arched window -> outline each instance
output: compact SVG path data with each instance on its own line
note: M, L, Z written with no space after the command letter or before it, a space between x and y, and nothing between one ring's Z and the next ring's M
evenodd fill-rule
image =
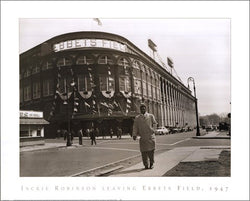
M99 74L100 90L101 91L115 91L115 83L114 76L108 76L105 74Z
M72 80L72 77L70 76L64 76L66 75L62 76L59 82L59 92L62 93L62 94L67 92L68 89L68 92L72 92L73 91L73 87L70 87L70 84Z
M80 91L87 92L85 91L90 91L92 90L90 81L90 77L88 75L84 74L79 74L78 77L78 90Z
M135 69L140 70L140 66L139 61L135 60L134 61L132 64L132 67Z
M25 87L24 85L24 101L32 100L31 99L31 86L30 85L26 85Z
M109 56L104 55L104 56L99 57L98 62L98 64L108 64L113 65L114 63L113 59Z
M94 62L92 58L88 56L79 56L76 61L76 65L87 65L95 63Z
M32 69L32 74L35 74L40 72L40 68L38 64L35 64Z
M28 69L24 72L24 78L27 77L29 77L31 75L31 71L32 70Z
M53 86L54 88L53 84L53 80L51 79L45 79L47 80L43 80L43 96L48 96L53 95Z
M36 82L34 82L33 85L33 99L41 98L40 97L40 82L38 81Z
M118 65L124 67L125 69L129 67L130 66L129 63L128 59L124 58L121 58L120 60L119 58Z
M145 70L146 66L144 64L141 69L142 71L142 87L143 91L142 89L143 93L143 96L147 96L147 87L146 72L146 68Z
M57 67L68 66L72 65L72 63L71 59L67 58L63 57L65 58L60 58L57 62Z
M53 64L51 60L50 60L43 62L42 66L42 70L47 70L53 68Z
M120 91L125 92L131 92L131 87L130 80L128 76L120 76L119 79L119 87Z
M152 80L151 82L152 78L151 80L151 75L150 71L148 67L146 67L147 81L147 83L148 87L147 85L148 93L148 97L151 98L152 98Z
M151 70L152 80L152 97L155 101L156 99L156 91L157 91L156 87L155 74L153 70Z
M140 95L142 94L142 90L141 77L141 71L139 61L135 60L134 60L132 64L133 69L133 73L134 77L133 76L134 84L134 93Z

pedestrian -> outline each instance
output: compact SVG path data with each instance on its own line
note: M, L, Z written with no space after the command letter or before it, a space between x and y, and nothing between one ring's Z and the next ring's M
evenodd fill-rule
M117 129L117 138L120 139L121 139L122 134L122 130L119 126Z
M95 144L96 146L96 137L95 132L93 128L91 128L90 131L91 145Z
M113 129L111 127L110 132L110 138L112 138L113 134Z
M82 145L82 138L83 136L82 129L79 129L78 132L79 141L79 145Z
M140 136L139 142L141 154L142 156L143 165L145 166L145 169L153 169L154 160L155 140L155 132L157 124L154 115L147 112L146 111L146 106L143 102L140 106L140 110L141 114L137 115L135 118L133 128L133 140L136 140L137 136ZM150 166L148 166L148 165L148 160L149 158Z
M61 130L59 129L57 129L57 131L56 138L60 138L61 134Z
M71 132L71 141L73 145L73 138L74 140L75 133L73 129L72 128L70 134Z

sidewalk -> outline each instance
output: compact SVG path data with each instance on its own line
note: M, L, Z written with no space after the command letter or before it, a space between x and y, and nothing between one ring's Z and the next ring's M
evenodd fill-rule
M73 143L72 146L66 146L66 140L62 139L64 138L62 137L58 139L45 139L45 144L43 145L38 145L21 147L20 150L20 152L34 151L59 148L65 147L70 148L81 146L84 146L84 141L90 141L90 138L88 137L84 137L82 138L83 142L83 145L79 145L78 137L74 137ZM116 135L111 138L110 136L105 136L105 138L101 137L96 137L96 140L118 140L129 139L132 137L129 135L123 135L121 139L117 139Z
M220 155L223 150L230 150L230 146L203 146L199 147L183 147L175 148L169 151L167 151L155 156L155 164L153 169L149 169L145 170L142 162L130 167L123 170L110 176L111 177L160 177L180 163L192 162L205 161L217 161ZM226 132L222 133L217 132L213 131L201 136L196 136L192 138L199 139L230 139Z
M190 162L205 161L217 161L222 150L229 149L231 148L228 146L215 147L213 146L207 146L205 147L181 147L170 150L155 156L155 164L153 169L149 169L145 170L143 165L142 162L128 168L124 169L121 171L110 176L111 177L160 177L180 163Z
M210 131L205 134L206 135L200 136L196 136L192 138L196 139L231 139L231 136L228 135L227 132L226 132Z

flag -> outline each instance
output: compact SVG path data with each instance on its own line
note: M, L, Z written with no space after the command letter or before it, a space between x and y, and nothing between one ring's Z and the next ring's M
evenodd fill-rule
M93 18L93 20L97 22L99 26L102 26L102 23L99 18Z
M174 67L174 66L173 62L171 58L167 57L167 61L169 66L172 68Z
M108 104L105 102L101 102L100 104L105 107L109 108Z
M86 102L84 102L84 105L90 108L90 105Z
M115 100L113 103L115 106L116 107L118 107L119 106Z

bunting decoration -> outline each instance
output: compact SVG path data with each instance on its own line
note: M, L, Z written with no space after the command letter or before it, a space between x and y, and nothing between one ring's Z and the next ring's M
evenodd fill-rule
M107 75L108 73L107 80L108 78L107 82L108 81L107 91L103 90L104 91L101 91L103 96L110 99L111 98L113 97L115 92L114 89L110 88L112 87L112 83L113 79L111 76L112 73L111 70L110 66L108 66ZM110 90L111 89L113 90Z
M50 111L48 120L52 120L50 119L54 116L55 112L56 105L56 101L59 95L60 95L59 90L60 85L59 85L61 77L60 70L61 70L59 66L58 68L57 78L56 87L53 103L52 101L51 111Z
M131 108L131 101L128 97L126 100L126 114L128 114L128 113Z
M88 69L88 71L90 82L91 89L91 93L90 97L92 94L92 93L95 89L96 85L95 86L93 76L92 69L91 67L90 67L86 68ZM96 97L94 94L92 97L92 108L90 107L92 114L96 114L97 112L97 104L95 99Z

